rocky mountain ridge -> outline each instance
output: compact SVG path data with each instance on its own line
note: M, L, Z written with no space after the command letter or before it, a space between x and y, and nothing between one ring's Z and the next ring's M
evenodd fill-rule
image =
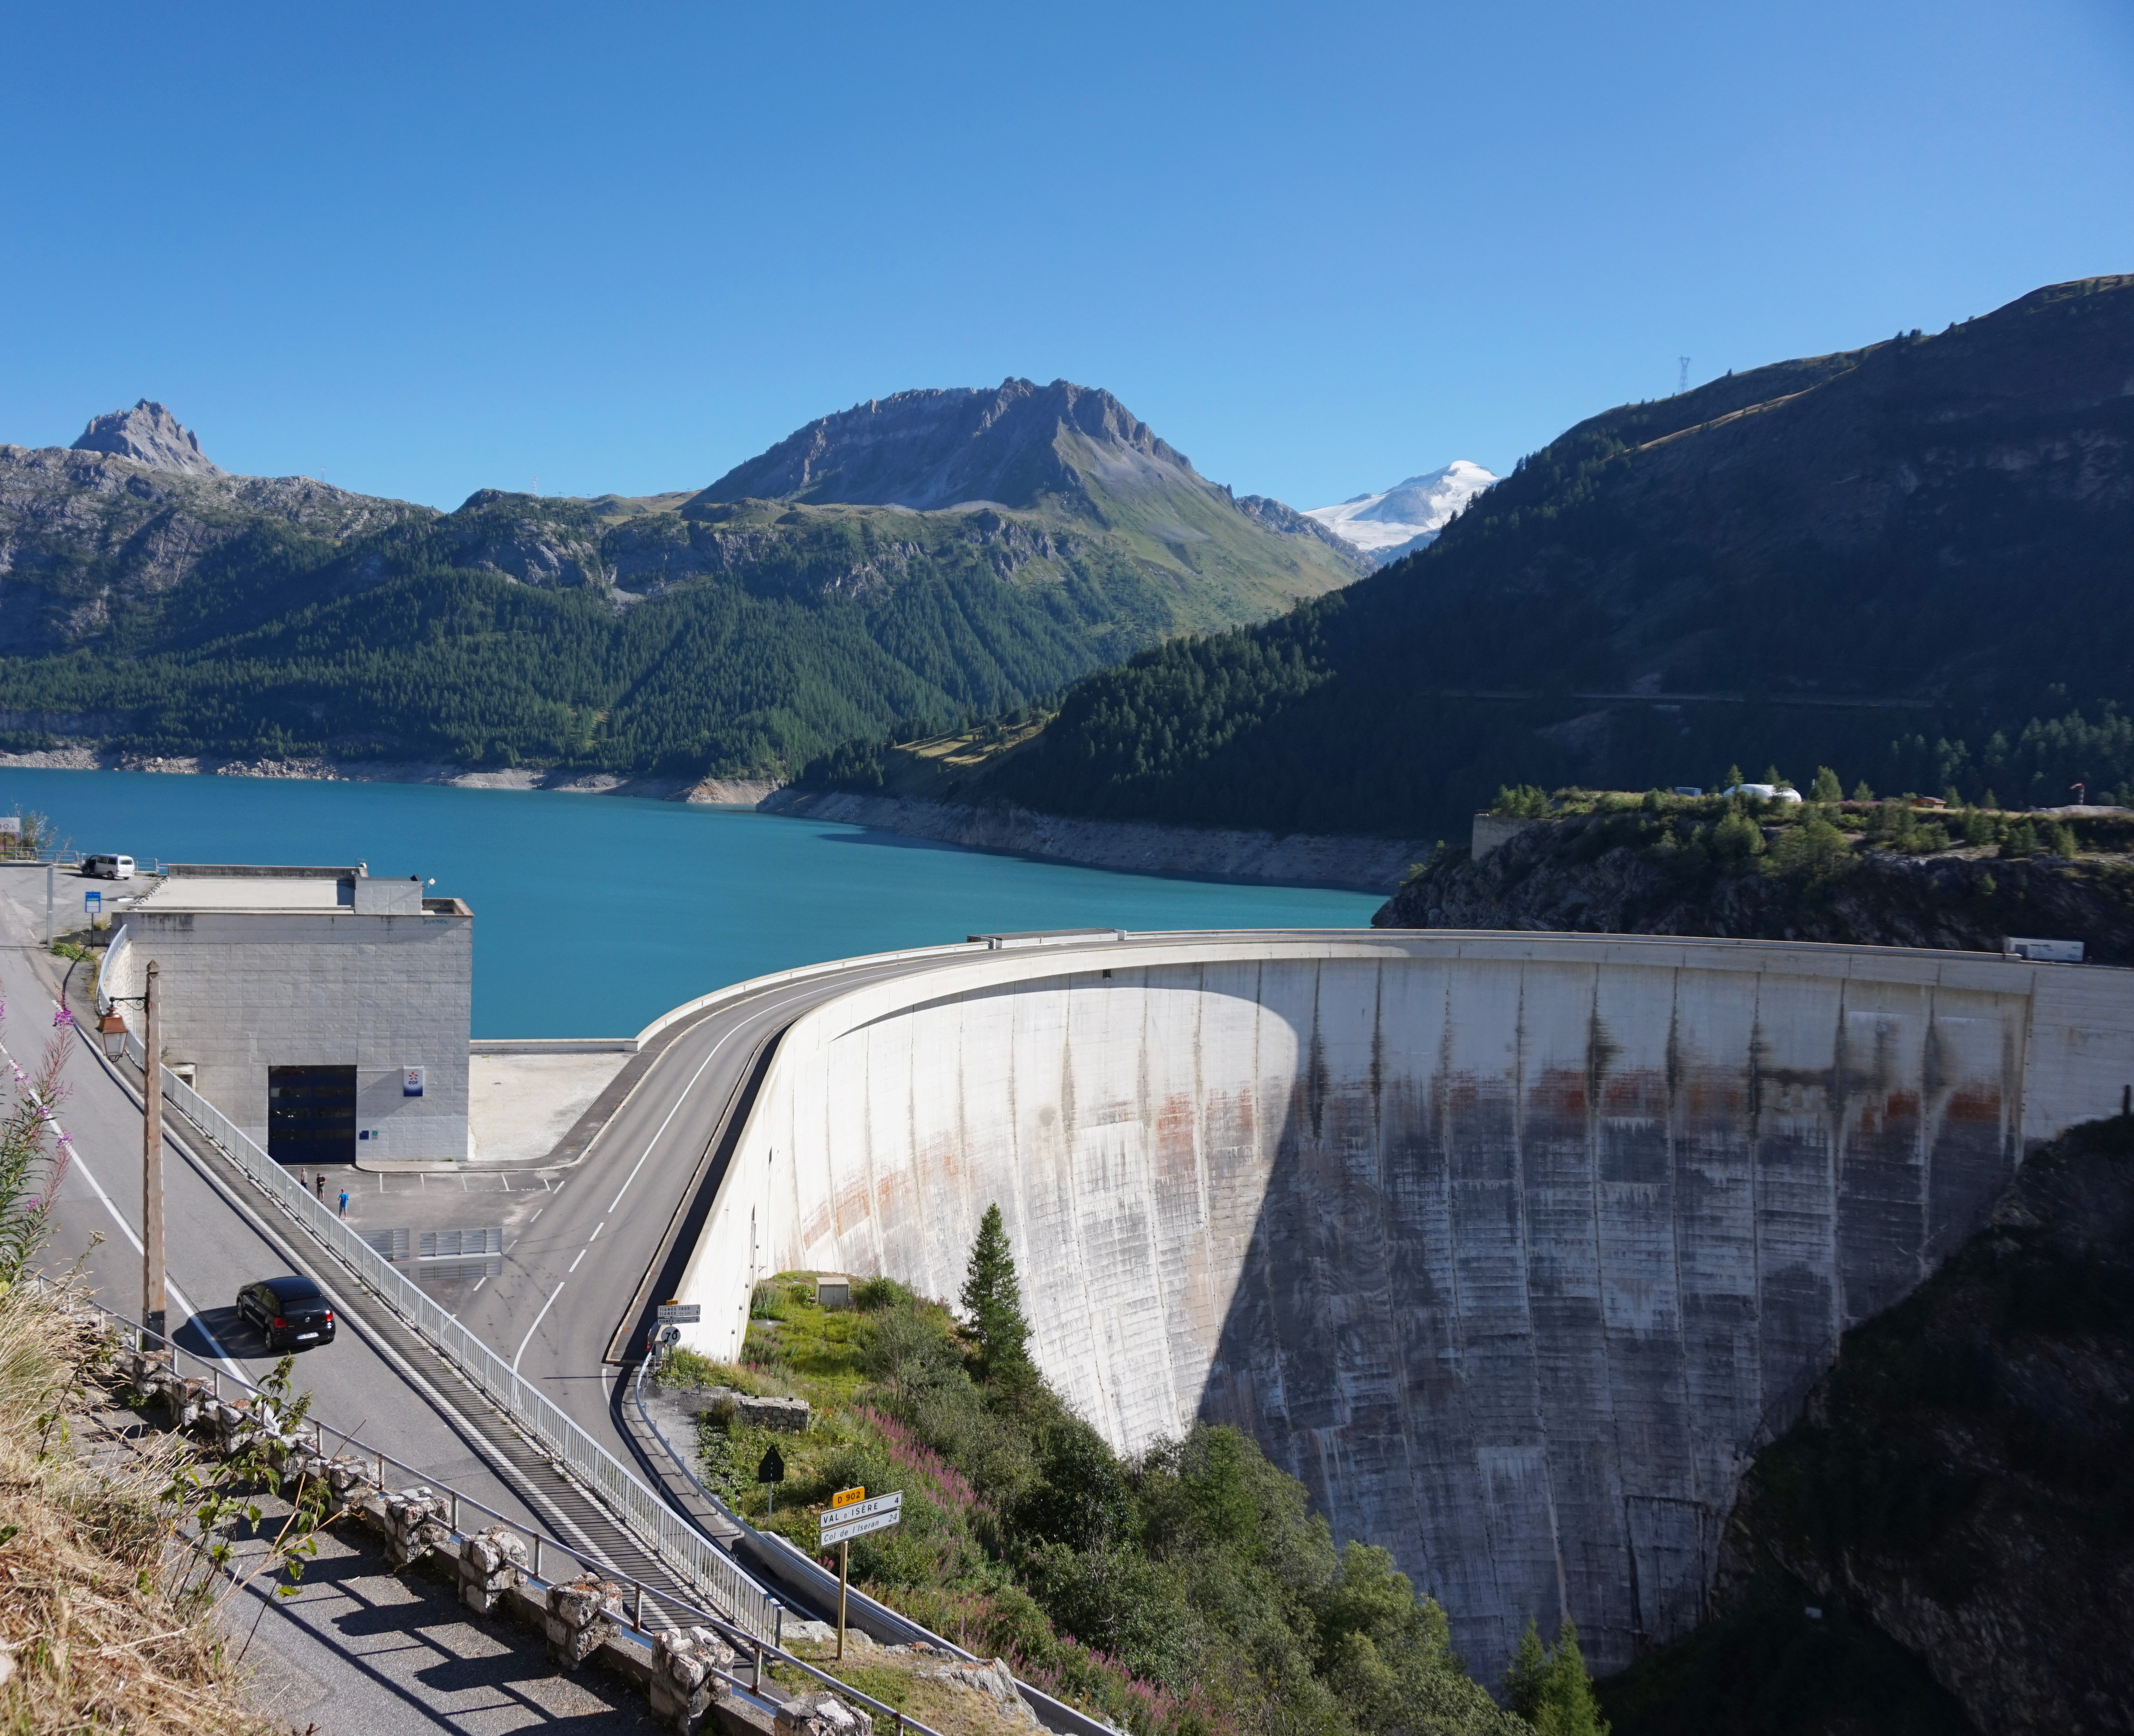
M152 605L212 563L241 558L245 545L291 537L336 545L349 544L393 527L433 521L441 516L430 508L357 494L307 477L258 478L186 469L81 448L0 446L0 654L30 654L92 642L128 611Z
M1107 487L1183 484L1211 489L1185 459L1107 392L1058 379L1046 386L1011 376L997 388L934 389L901 393L819 418L712 484L698 499L707 504L751 499L935 509L978 503L1027 509L1053 499L1078 509L1089 501L1093 477Z
M110 412L93 417L71 448L128 458L155 468L204 476L219 476L227 474L204 455L196 436L180 424L162 403L142 398L129 410Z
M1023 703L1163 637L1259 619L1354 579L1356 564L1315 526L1272 503L1243 509L1105 393L1011 381L995 393L912 393L814 424L712 488L690 494L562 500L482 489L451 513L352 494L309 479L228 476L160 404L96 419L83 439L114 450L0 448L0 713L17 719L0 749L43 753L67 741L99 752L283 763L320 757L526 761L577 774L778 779L847 731ZM336 641L379 661L362 693L328 668ZM530 610L481 580L542 593L568 605ZM625 664L639 670L635 721L612 685ZM619 635L633 647L620 663L593 641ZM413 662L440 666L418 681L385 672ZM568 677L536 666L567 644ZM756 492L719 498L746 471Z

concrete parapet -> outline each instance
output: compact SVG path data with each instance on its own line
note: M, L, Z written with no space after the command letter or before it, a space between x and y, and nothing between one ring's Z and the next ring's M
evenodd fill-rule
M1789 1425L1847 1329L1898 1301L1974 1229L2030 1147L2077 1121L2115 1112L2134 1072L2134 972L1963 954L1713 940L1435 932L1132 938L1075 957L1036 948L963 954L818 1005L783 1034L679 1290L703 1310L683 1342L721 1360L737 1355L753 1283L781 1269L889 1273L930 1295L954 1295L979 1216L997 1201L1013 1237L1040 1364L1116 1448L1133 1452L1202 1418L1238 1423L1308 1487L1339 1536L1381 1543L1453 1616L1456 1641L1487 1678L1530 1618L1576 1618L1590 1657L1609 1669L1697 1620L1739 1475L1756 1447Z

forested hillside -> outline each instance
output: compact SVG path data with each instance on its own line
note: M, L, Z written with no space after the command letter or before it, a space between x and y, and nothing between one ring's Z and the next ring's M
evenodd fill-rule
M1712 785L1731 763L1803 775L1821 764L1881 788L2061 802L2078 779L2094 795L2134 783L2134 277L2055 286L1963 326L1729 377L1663 402L1620 407L1573 427L1466 508L1430 549L1265 625L1162 645L1077 684L1045 731L943 794L1071 813L1306 831L1449 835L1502 784ZM862 746L836 762L849 782L869 784L881 755Z
M350 494L304 479L235 479L205 462L187 472L106 452L0 447L0 746L19 750L75 739L124 751L433 758L677 776L781 775L835 742L905 720L940 721L1016 706L1176 633L1264 617L1286 602L1347 581L1357 571L1312 528L1274 528L1201 477L1103 393L1012 382L991 393L922 393L881 402L869 432L875 486L866 501L847 501L817 473L770 499L722 484L698 494L574 502L483 490L451 514ZM1045 483L1013 499L953 497L959 480L1002 487L1021 468ZM902 468L927 504L899 504L884 483ZM963 468L938 475L944 451Z

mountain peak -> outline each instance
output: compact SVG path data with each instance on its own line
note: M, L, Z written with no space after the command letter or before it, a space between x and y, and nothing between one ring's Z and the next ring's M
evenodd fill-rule
M1310 509L1307 515L1382 566L1429 545L1449 520L1473 498L1499 480L1481 466L1467 460L1458 460L1436 470L1408 477L1382 493L1355 496L1337 505Z
M204 455L196 436L178 422L163 404L143 398L129 410L117 411L94 417L70 449L123 456L156 468L205 476L219 476L226 474Z
M707 504L749 498L935 509L983 501L1014 508L1032 505L1043 495L1085 496L1085 470L1108 485L1178 480L1208 488L1185 457L1157 437L1109 392L1057 379L1045 386L1011 376L996 388L910 390L819 418L722 478L697 498Z

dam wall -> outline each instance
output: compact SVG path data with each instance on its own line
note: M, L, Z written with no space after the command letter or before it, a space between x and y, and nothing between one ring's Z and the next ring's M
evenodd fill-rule
M1116 1447L1131 1453L1201 1418L1238 1424L1306 1486L1337 1535L1382 1544L1451 1614L1456 1643L1490 1680L1528 1619L1576 1618L1589 1658L1605 1671L1691 1628L1702 1613L1720 1532L1750 1454L1793 1420L1845 1329L1897 1302L1977 1227L2030 1146L2074 1122L2117 1112L2134 1073L2134 972L1943 952L1624 937L1345 932L1131 938L1113 947L973 953L817 1005L780 1039L688 1268L682 1297L703 1307L688 1342L718 1358L738 1355L753 1283L785 1268L887 1273L934 1296L955 1295L980 1215L997 1201L1012 1240L1040 1367Z

